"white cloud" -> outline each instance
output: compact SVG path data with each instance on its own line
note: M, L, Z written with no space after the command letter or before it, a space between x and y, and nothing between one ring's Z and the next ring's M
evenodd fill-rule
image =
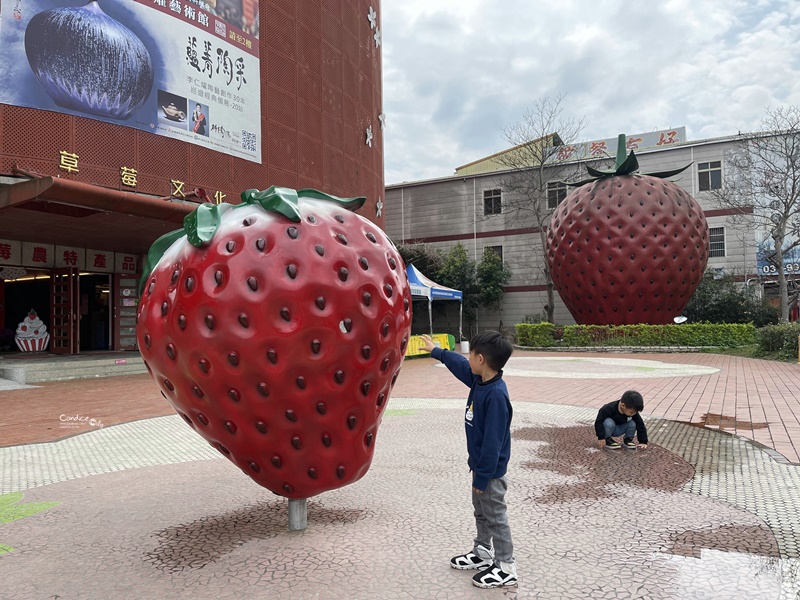
M692 140L757 128L765 107L800 103L800 3L796 0L675 0L659 3L635 3L613 0L590 3L570 0L547 4L518 0L384 0L381 6L383 40L386 179L387 183L450 175L456 167L505 148L502 129L518 121L533 99L566 93L565 108L569 116L586 118L585 140L685 125Z

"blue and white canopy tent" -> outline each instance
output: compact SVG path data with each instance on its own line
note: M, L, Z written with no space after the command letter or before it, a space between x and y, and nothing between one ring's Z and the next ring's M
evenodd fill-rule
M463 323L463 296L461 291L452 289L434 282L421 273L412 263L405 267L409 281L412 298L426 298L428 302L428 310L430 334L433 335L432 314L432 305L433 301L444 300L459 301L459 340L463 339L462 325Z

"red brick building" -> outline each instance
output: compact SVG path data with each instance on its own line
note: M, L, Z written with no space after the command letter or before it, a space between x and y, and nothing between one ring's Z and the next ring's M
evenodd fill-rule
M0 35L0 93L0 329L14 329L33 307L52 333L50 352L73 353L104 349L133 349L135 342L136 285L143 255L157 237L180 226L185 215L201 202L237 202L243 189L276 186L319 189L338 196L367 196L360 213L383 227L381 210L384 194L381 78L380 3L376 0L136 0L125 4L101 0L80 7L63 8L56 5L35 15L3 2ZM70 30L51 15L82 10L97 22L97 29ZM97 32L116 27L130 40L126 48L113 47ZM123 74L104 72L96 55L106 52L129 70ZM69 51L76 70L70 75L54 68ZM75 51L76 43L94 35L92 52ZM134 91L108 90L124 75Z

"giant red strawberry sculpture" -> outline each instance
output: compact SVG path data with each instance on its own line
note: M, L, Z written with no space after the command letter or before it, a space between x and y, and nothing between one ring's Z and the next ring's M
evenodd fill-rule
M265 191L247 190L240 206L204 204L186 218L184 229L168 234L153 244L143 276L137 333L141 353L155 382L178 413L197 432L259 484L288 498L306 498L359 480L370 467L381 418L404 357L411 320L410 291L402 259L393 244L377 226L351 211L361 207L365 198L343 200L314 190L294 190L273 187Z
M632 150L626 160L624 136L620 136L616 170L607 172L589 168L590 179L573 185L580 186L568 195L552 215L547 234L547 259L554 285L578 324L667 324L682 312L698 285L706 267L709 250L708 226L702 210L695 200L679 186L665 179L684 170L652 174L637 174L638 162Z

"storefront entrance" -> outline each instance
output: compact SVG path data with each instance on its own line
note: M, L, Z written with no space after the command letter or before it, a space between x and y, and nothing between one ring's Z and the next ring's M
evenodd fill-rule
M150 196L131 189L124 191L89 184L66 177L39 176L15 169L15 177L0 177L0 300L0 352L18 352L14 334L19 323L28 318L40 331L39 318L47 328L47 352L73 355L82 352L137 350L136 323L138 284L143 258L153 242L161 236L182 226L186 216L205 200L193 192L180 193L180 198ZM40 335L30 352L40 352L44 338ZM31 308L37 311L36 321L28 314ZM22 346L31 345L31 340L21 338Z
M40 319L49 327L51 322L50 277L49 270L28 270L19 268L25 273L17 279L0 281L0 298L0 315L3 319L0 323L0 352L19 352L18 348L14 340L16 330L19 324L27 317L30 310L35 310ZM10 273L16 276L17 272Z
M108 350L111 346L111 313L110 308L111 286L111 276L107 274L81 274L79 280L79 309L80 319L79 323L80 351Z
M0 333L0 352L17 352L18 348L13 340L14 332L30 311L34 310L47 327L50 338L47 352L59 354L72 354L113 349L113 330L112 297L113 275L84 272L79 273L73 268L66 269L26 270L25 276L0 282L2 290Z

